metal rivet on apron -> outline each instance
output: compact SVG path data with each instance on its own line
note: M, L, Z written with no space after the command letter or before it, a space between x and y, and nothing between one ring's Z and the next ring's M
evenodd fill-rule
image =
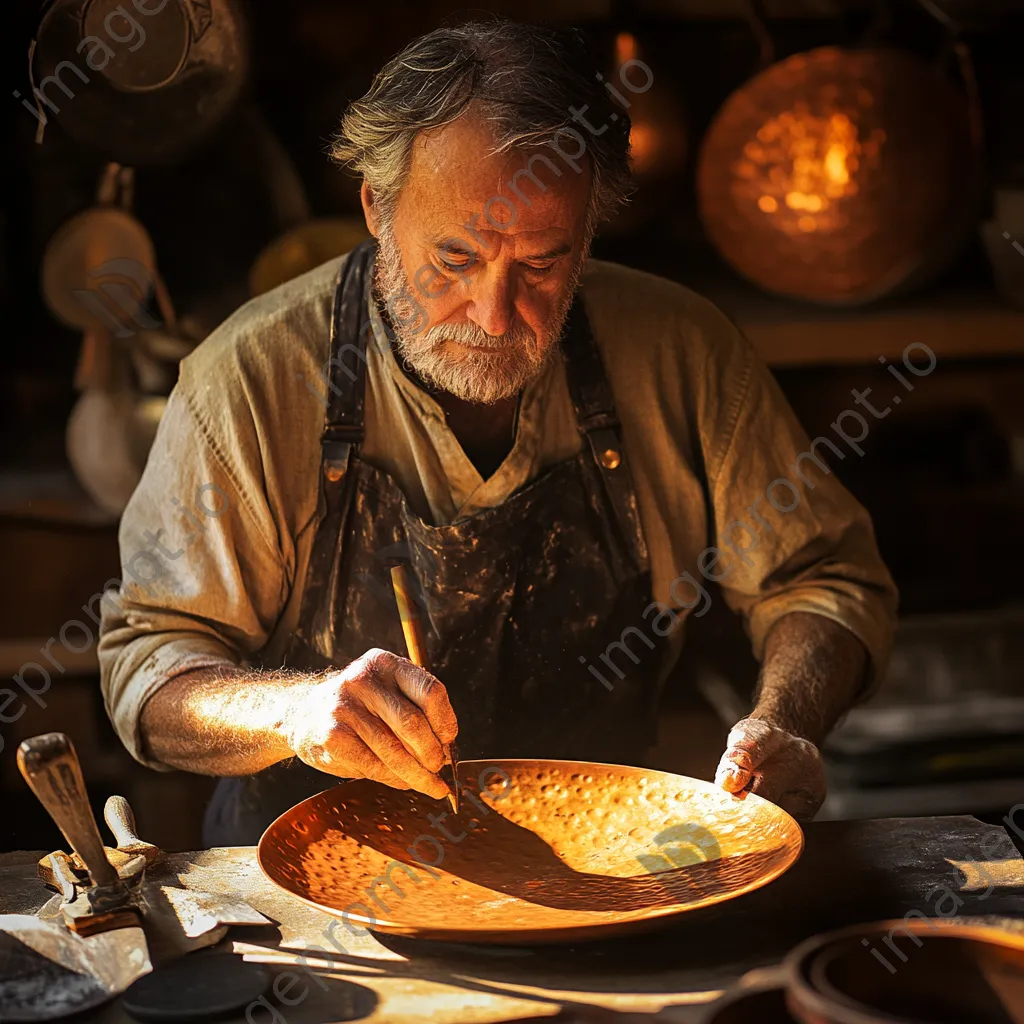
M601 455L601 462L604 467L608 469L616 469L621 463L621 456L620 452L612 448L607 448Z
M338 482L342 477L344 473L344 468L340 465L335 463L333 464L328 464L325 471L327 478L330 482Z

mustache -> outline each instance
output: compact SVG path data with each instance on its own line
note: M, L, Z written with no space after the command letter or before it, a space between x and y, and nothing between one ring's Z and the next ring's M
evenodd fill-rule
M473 322L447 325L437 325L424 332L423 337L426 343L436 345L450 342L498 351L512 347L535 346L537 341L535 332L527 325L520 323L515 324L501 335L490 335Z

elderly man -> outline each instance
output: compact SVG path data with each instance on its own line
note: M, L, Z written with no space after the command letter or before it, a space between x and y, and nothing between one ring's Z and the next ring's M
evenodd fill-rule
M222 776L205 822L209 843L251 844L277 813L339 778L364 777L443 799L445 747L457 737L462 757L540 756L641 764L655 737L660 688L681 650L684 619L707 611L710 579L746 622L762 667L754 710L731 731L717 778L730 792L749 787L801 815L814 814L825 793L818 745L842 712L869 691L886 657L894 618L895 591L875 548L870 520L817 458L769 374L736 329L709 302L667 280L587 257L595 226L628 195L628 97L651 86L647 67L630 61L614 83L593 72L574 34L497 22L437 30L407 46L345 114L333 156L358 171L370 242L244 306L184 361L142 480L123 517L121 542L126 571L120 602L106 602L101 649L103 687L110 715L127 749L144 764ZM397 560L409 564L426 634L428 672L408 660L387 569Z

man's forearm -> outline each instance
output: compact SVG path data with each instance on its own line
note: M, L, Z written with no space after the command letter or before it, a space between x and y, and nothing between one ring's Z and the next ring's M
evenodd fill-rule
M864 681L869 661L865 646L851 631L827 618L811 613L795 612L780 618L767 637L755 708L750 717L760 719L819 745L839 718L853 703Z
M229 668L196 669L163 685L144 706L140 724L144 749L165 764L196 773L235 776L255 773L293 756L314 769L342 778L365 778L399 789L414 789L438 800L448 795L449 787L438 773L448 759L445 748L455 740L459 727L443 684L424 669L388 651L372 648L340 670L315 673L274 670L263 672Z
M257 772L292 755L286 734L285 721L288 708L312 683L309 674L279 670L264 672L229 667L201 669L178 676L158 689L142 709L141 726L145 746L152 757L172 767L199 774L234 776Z

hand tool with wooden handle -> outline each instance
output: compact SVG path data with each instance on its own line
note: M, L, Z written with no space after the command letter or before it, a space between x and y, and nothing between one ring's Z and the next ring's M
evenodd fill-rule
M17 762L23 777L55 822L88 874L87 884L79 884L74 899L65 902L62 908L67 926L81 935L140 925L139 912L130 904L130 889L141 881L146 862L144 857L135 857L123 865L120 875L108 858L88 798L77 756L69 738L61 733L48 733L25 740L18 749Z
M114 867L122 881L130 886L137 886L142 879L133 861L140 856L144 857L146 868L160 863L165 856L158 846L142 841L137 835L134 815L127 800L121 796L115 795L108 798L104 808L104 818L115 837L116 847L104 846L104 852L109 863ZM62 883L56 862L58 857L63 857L65 864L61 866L71 872L79 886L90 886L90 876L85 864L75 853L69 856L57 851L41 858L38 864L38 874L51 888L62 890Z
M225 894L176 885L161 884L158 896L148 883L139 895L153 959L158 963L217 942L225 935L228 927L248 925L263 926L270 924L270 920L248 905L239 894ZM117 843L117 850L107 851L113 855L145 857L147 864L153 868L147 880L155 883L166 877L159 868L166 856L160 848L141 839L138 834L134 814L128 801L123 796L113 795L106 800L103 816Z
M119 795L111 795L104 804L104 819L114 836L118 852L128 855L145 857L147 865L159 862L164 856L159 847L144 841L138 835L134 813L126 798Z
M419 667L426 668L426 648L423 636L421 623L411 598L411 587L408 569L403 563L392 567L391 574L396 600L410 660ZM444 778L449 787L448 799L454 813L458 813L459 805L458 772L458 756L455 744L451 743L444 748L447 765L442 767L442 772L449 766L451 778Z
M13 980L0 969L0 1021L62 1020L117 996L152 968L147 941L134 900L146 866L145 856L126 857L116 867L107 856L88 797L75 751L67 735L51 733L24 740L17 752L17 764L27 783L56 823L74 852L55 851L40 862L40 875L59 892L35 914L0 915L0 962L8 952L16 956L18 967Z
M24 740L17 752L18 767L29 786L48 812L72 848L88 869L94 885L114 888L119 882L117 872L107 859L94 815L90 806L77 756L69 738L61 733L48 733Z

